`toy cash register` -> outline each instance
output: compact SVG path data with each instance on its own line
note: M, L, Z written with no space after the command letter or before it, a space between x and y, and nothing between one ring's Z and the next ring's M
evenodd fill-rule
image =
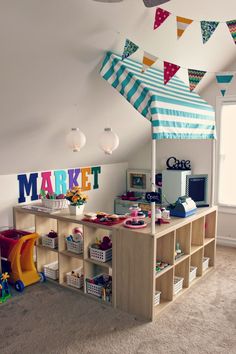
M170 205L169 210L170 208L170 215L172 216L181 217L183 218L192 215L196 212L197 209L196 204L190 197L182 196L181 198L180 196L176 202L176 203Z

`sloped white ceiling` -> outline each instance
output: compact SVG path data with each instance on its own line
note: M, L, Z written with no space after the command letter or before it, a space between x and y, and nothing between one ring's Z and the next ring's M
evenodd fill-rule
M131 154L147 142L150 136L150 125L120 95L101 79L98 73L104 54L108 49L121 53L126 36L134 41L143 49L164 59L185 67L213 71L225 69L235 57L236 48L226 26L221 24L207 44L203 46L198 22L193 23L181 40L176 39L175 17L171 16L157 32L152 30L155 8L145 8L142 0L125 0L120 3L107 4L90 0L8 0L0 0L0 6L0 117L1 121L0 136L0 174L6 174L20 172L126 161ZM175 14L201 20L228 20L236 17L235 0L228 0L224 2L212 0L173 0L162 6ZM118 134L120 138L120 148L111 156L106 156L99 150L97 142L99 134L109 124ZM79 153L73 153L65 146L65 136L71 127L80 127L88 137L86 147ZM209 74L198 88L204 88L214 76ZM179 75L186 80L186 71L182 70ZM134 58L141 59L142 55L141 50Z

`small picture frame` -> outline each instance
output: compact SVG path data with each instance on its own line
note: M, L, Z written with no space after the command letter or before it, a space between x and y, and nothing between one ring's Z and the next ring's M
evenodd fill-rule
M140 192L146 192L151 190L151 175L150 171L146 170L127 170L127 191Z

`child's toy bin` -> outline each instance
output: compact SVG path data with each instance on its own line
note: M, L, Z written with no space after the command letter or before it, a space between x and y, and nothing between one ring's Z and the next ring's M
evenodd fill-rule
M42 235L41 238L42 244L43 246L55 249L58 247L58 237L52 238L51 238L46 235Z
M59 274L58 261L54 261L56 262L53 262L49 264L44 265L44 273L46 277L51 279L56 280L59 278Z
M75 242L71 240L68 240L66 239L67 250L74 253L79 254L83 253L83 242L79 241L80 242Z
M190 266L189 283L190 282L191 282L196 278L197 274L197 267L193 266Z
M79 277L74 276L71 272L67 272L69 273L66 273L66 277L67 285L80 289L81 288L84 286L84 276L82 275ZM75 269L74 271L76 274L76 272L81 270L81 268L77 268L79 269Z
M160 300L161 292L160 291L156 291L154 297L154 306L159 305L160 304Z
M174 279L174 287L173 291L174 295L175 295L180 292L183 288L183 284L184 278L175 276Z
M106 274L105 275L101 274L99 275L94 277L90 279L86 279L86 287L87 293L93 295L97 297L102 298L102 296L103 288L104 288L103 284L99 284L99 279L103 277L104 276L111 278L111 277ZM97 281L98 279L98 284L95 284L96 279ZM90 280L93 280L94 282L90 282Z
M208 270L210 258L208 257L203 257L203 264L202 262L203 268L202 268L204 272L207 268Z
M103 250L97 249L90 247L90 257L91 259L99 261L104 263L111 260L112 258L112 248L106 249L108 250Z

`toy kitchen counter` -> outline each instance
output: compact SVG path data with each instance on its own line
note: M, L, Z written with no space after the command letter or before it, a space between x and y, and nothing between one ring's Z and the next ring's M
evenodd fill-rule
M123 226L123 222L112 225L104 225L100 222L85 221L83 216L72 216L65 210L58 213L49 213L27 209L17 206L14 210L15 228L35 230L40 236L36 246L37 265L38 271L44 271L45 267L53 267L54 281L60 285L74 289L79 294L83 294L102 303L107 304L146 320L151 321L180 295L204 276L214 269L215 259L217 207L199 208L195 214L186 218L171 217L170 223L156 226L156 235L151 235L151 221L148 217L144 219L148 226L141 229L131 229ZM42 236L45 237L52 229L57 233L58 240L45 246L42 242Z

